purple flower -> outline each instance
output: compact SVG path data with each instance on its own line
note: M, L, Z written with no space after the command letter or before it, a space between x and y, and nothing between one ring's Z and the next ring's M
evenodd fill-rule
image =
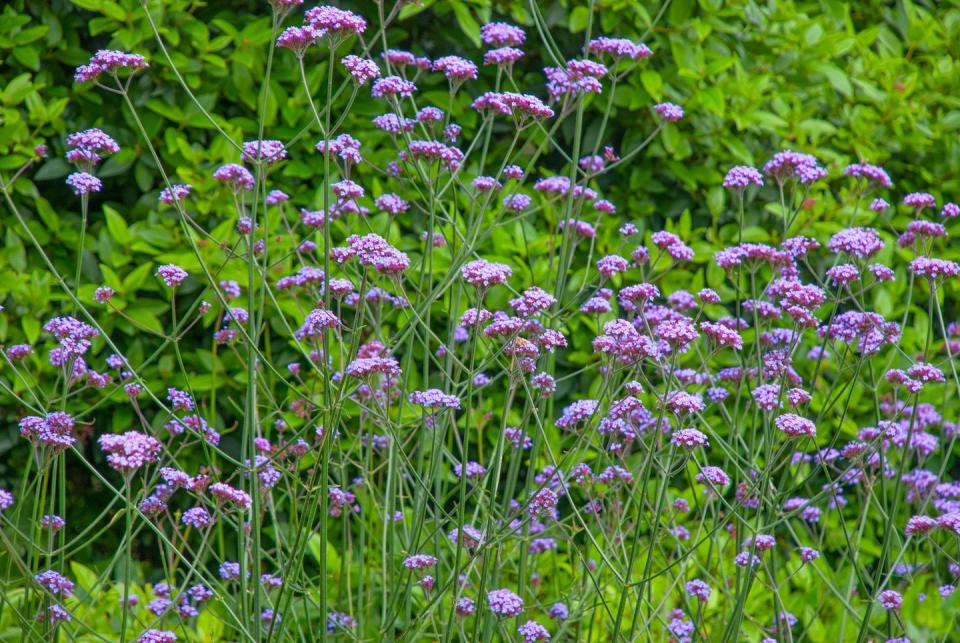
M709 446L709 441L706 435L695 429L679 429L672 434L671 439L671 443L675 446L690 449L698 447L705 447Z
M190 193L192 189L192 186L188 184L173 184L168 188L164 188L161 192L158 200L164 204L171 205L175 202L185 199Z
M892 187L892 182L889 176L883 168L879 166L863 163L856 163L847 166L844 171L844 175L863 179L877 186L888 188Z
M788 413L777 417L775 421L777 428L790 437L798 437L802 436L815 437L816 433L816 428L813 422L807 419L797 415Z
M217 169L213 174L213 178L218 181L229 185L234 192L238 192L242 190L249 191L253 189L255 181L251 173L245 167L235 164L226 164Z
M74 583L54 570L48 570L35 575L34 580L52 594L64 598L68 598L73 595Z
M432 67L434 71L440 71L452 82L457 83L461 83L467 80L477 79L478 67L472 62L457 56L444 56L434 61Z
M100 179L86 172L76 172L71 174L67 177L66 182L73 190L76 195L82 195L100 191L102 187Z
M181 519L184 524L199 529L204 528L212 524L213 519L204 507L196 506L184 512Z
M485 52L483 58L484 65L492 65L501 66L505 68L509 71L514 63L524 56L524 51L511 47L502 47Z
M275 140L256 140L243 142L242 160L253 163L262 162L268 165L272 165L281 160L287 158L287 152L282 142ZM215 178L219 179L215 173Z
M554 115L554 111L535 96L510 92L487 92L475 99L471 106L477 111L486 111L516 118L527 116L540 119L549 118Z
M629 40L620 38L599 37L590 41L586 48L587 53L598 55L608 55L616 59L629 59L634 60L646 58L652 55L653 52L643 43L634 42Z
M177 641L177 637L175 633L171 631L166 631L155 629L148 629L136 639L136 643L174 643Z
M658 114L666 120L670 122L676 122L683 118L684 112L681 107L672 103L666 102L655 105L654 108L657 114Z
M179 266L172 264L167 264L159 267L155 274L164 281L168 287L174 288L182 284L188 276L188 273Z
M524 611L523 601L518 595L507 589L503 588L493 590L488 592L488 604L491 611L500 616L512 617L517 616Z
M353 55L347 55L340 61L343 65L358 84L363 85L368 81L379 77L381 73L379 68L375 61L357 56Z
M710 585L699 579L695 579L686 583L685 588L689 597L698 599L703 602L707 602L710 598L711 590Z
M133 72L149 67L143 56L114 50L100 50L93 56L87 64L77 68L74 78L76 82L85 82L97 80L101 74L107 73L114 74L121 70L126 70Z
M774 155L772 159L764 165L764 172L774 177L777 182L781 183L789 179L797 179L803 184L808 184L825 177L827 173L818 163L815 157L809 154L797 153L790 150L785 150Z
M331 38L335 37L344 38L354 34L361 34L365 32L367 24L363 18L353 12L336 8L331 6L320 6L308 10L305 15L305 22L326 36Z
M918 210L928 207L935 207L936 203L935 198L929 193L918 192L907 194L903 199L903 204L914 208Z
M901 594L894 590L884 590L878 594L877 598L883 608L889 611L899 610L903 602Z
M512 269L507 265L499 263L492 263L483 259L479 259L465 264L461 269L461 274L465 281L479 288L487 288L491 286L505 283L512 273Z
M733 166L727 173L723 181L723 187L738 190L742 190L752 185L763 186L763 178L759 171L752 167L748 166Z
M523 639L524 643L534 643L538 641L546 641L550 640L550 635L546 628L534 620L530 620L519 626L517 630Z
M475 612L475 604L472 599L465 597L457 600L455 606L455 610L456 614L462 617L468 616Z
M132 473L146 464L158 461L161 449L161 443L151 436L135 431L129 431L122 434L104 434L99 439L100 448L107 454L107 462L112 468L125 474Z
M448 395L437 389L429 389L422 391L414 391L409 395L408 400L411 404L420 406L426 409L459 409L461 404L459 398L453 395Z
M413 93L417 88L413 82L405 80L397 76L387 76L377 80L372 84L371 94L374 98L393 97L411 97Z
M481 39L484 44L497 47L510 46L517 46L524 43L526 36L524 30L516 26L501 22L494 22L484 25L481 29Z
M421 554L418 554L407 557L403 562L404 567L409 570L420 570L429 568L435 566L437 562L437 558L433 556Z

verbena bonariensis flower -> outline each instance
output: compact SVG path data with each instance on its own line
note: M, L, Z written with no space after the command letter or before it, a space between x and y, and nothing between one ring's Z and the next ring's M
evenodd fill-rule
M534 643L537 641L546 641L550 640L550 635L547 629L535 620L530 620L516 628L517 631L523 639L524 643Z
M287 152L282 142L275 140L256 140L243 142L242 153L243 160L252 163L261 162L267 165L272 165L283 159L287 158Z
M461 403L459 398L453 395L444 394L440 389L429 389L422 391L414 391L409 395L408 400L411 404L422 407L426 409L439 409L444 408L456 410L460 408Z
M526 36L524 30L516 26L501 22L492 22L481 27L481 39L484 44L497 47L510 46L518 46L524 43Z
M888 188L892 187L892 182L888 174L882 167L865 163L855 163L847 166L844 170L844 175L862 179L876 186Z
M652 55L653 52L644 43L634 42L627 39L604 37L593 38L586 47L586 52L595 55L607 55L617 59L627 59L634 60L646 58Z
M774 154L772 159L764 165L764 172L774 177L778 184L790 179L796 179L802 184L809 184L826 177L827 173L819 164L816 158L810 154L798 153L788 150Z
M308 10L305 15L305 22L325 36L343 38L351 35L364 33L367 26L366 20L353 12L329 6L319 6Z
M763 178L759 171L752 167L748 166L733 166L727 173L723 181L723 187L739 190L743 190L751 185L763 186Z
M76 172L71 174L67 177L66 182L73 190L76 195L85 195L94 192L99 192L102 188L102 183L99 178L85 172Z
M178 266L173 264L167 264L159 267L155 274L164 281L167 286L174 288L182 284L189 275L185 270Z
M666 102L655 105L654 109L661 117L670 122L676 122L683 118L684 112L681 107L672 103Z
M361 85L380 76L381 72L375 61L357 56L353 55L348 55L341 59L341 63L350 74L357 84Z
M372 86L371 95L376 98L403 97L410 97L417 89L416 85L412 82L397 76L387 76L374 81Z
M88 64L78 67L74 76L75 82L84 82L97 80L101 74L107 73L114 74L122 70L135 72L149 67L142 55L113 50L101 50L92 56Z
M158 200L163 203L171 205L186 198L190 193L192 189L192 186L188 184L174 184L167 188L161 190Z
M506 588L502 588L489 591L487 597L490 610L495 614L499 616L512 617L517 616L523 612L524 608L524 604L522 599L518 595Z
M156 462L159 458L162 446L159 441L151 436L135 431L130 431L120 434L103 434L98 441L102 450L107 454L107 462L112 468L125 474L130 474L149 463Z
M227 164L220 167L214 172L213 177L217 181L229 185L234 192L245 191L249 191L253 189L255 182L253 175L244 167L236 164Z

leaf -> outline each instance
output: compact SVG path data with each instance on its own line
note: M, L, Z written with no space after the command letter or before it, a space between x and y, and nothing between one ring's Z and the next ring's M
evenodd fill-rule
M848 97L852 95L853 91L852 84L843 71L834 65L827 63L822 63L815 66L815 70L824 76L835 90Z
M72 573L80 587L89 593L97 584L97 574L83 565L75 561L71 561L70 564Z
M480 26L475 19L467 6L459 2L452 2L451 5L459 25L464 34L469 38L475 47L479 47L481 43L480 36Z
M104 205L103 208L106 220L107 227L113 239L122 245L128 245L132 240L127 224L120 214L107 205Z
M28 342L32 344L36 342L40 333L40 323L36 318L29 316L23 316L21 320L21 325L24 331L25 336Z
M581 32L586 29L589 19L589 11L587 7L581 6L577 6L571 11L569 19L569 30L573 33Z
M653 70L644 70L641 74L641 82L644 88L653 99L659 100L663 97L661 92L663 84L662 78L659 73Z
M143 307L136 307L126 309L126 314L132 319L148 330L161 334L163 331L163 327L157 316L147 309Z
M146 280L151 271L153 266L153 262L147 262L139 266L126 276L123 280L123 287L128 293L132 293L141 287Z

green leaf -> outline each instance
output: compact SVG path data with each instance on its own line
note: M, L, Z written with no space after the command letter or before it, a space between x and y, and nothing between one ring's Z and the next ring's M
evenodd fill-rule
M835 90L848 97L852 95L853 91L852 85L846 74L840 69L834 65L827 63L822 63L815 66L815 70L824 76Z
M452 2L451 5L459 25L464 34L468 37L475 47L479 47L481 43L480 36L480 26L475 19L467 6L460 2Z
M127 275L123 280L123 287L128 293L132 293L142 286L151 272L153 266L153 262L147 262L139 266Z
M22 316L21 323L27 341L32 344L36 342L39 337L40 331L40 323L36 318L29 316Z
M88 568L76 561L71 561L70 564L72 573L80 587L89 593L97 584L97 574Z
M104 205L103 208L106 220L107 227L113 239L122 245L128 245L132 240L127 224L120 214L107 205Z
M651 97L656 100L661 100L662 94L663 80L659 73L653 70L643 70L641 74L641 82L644 88Z

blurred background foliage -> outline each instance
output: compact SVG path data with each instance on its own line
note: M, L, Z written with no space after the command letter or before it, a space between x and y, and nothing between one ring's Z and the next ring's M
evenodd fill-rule
M731 164L758 165L784 147L816 154L836 177L847 163L860 160L884 165L894 179L897 194L926 189L943 201L956 198L960 117L960 10L953 3L744 0L596 1L545 2L445 0L405 6L388 39L432 58L454 52L480 62L479 26L494 19L514 22L528 28L527 54L517 75L520 87L544 96L541 68L551 63L529 13L539 10L551 26L550 37L566 57L577 57L588 29L594 34L644 40L656 53L617 87L609 131L599 143L629 151L655 128L651 104L667 100L683 105L687 118L668 126L643 155L598 182L603 195L618 205L618 216L650 230L666 226L679 232L704 258L736 236L731 198L719 185ZM213 188L212 169L239 156L184 93L163 56L139 0L15 0L3 3L0 34L0 173L7 178L30 157L35 144L47 143L51 156L14 185L14 199L62 275L73 275L80 224L80 206L63 181L69 170L64 158L66 133L101 126L124 148L99 168L105 191L94 195L83 260L82 301L90 303L95 286L110 285L125 316L110 316L103 324L134 364L147 358L157 342L142 329L161 332L169 303L152 273L157 264L174 262L190 270L197 265L172 210L157 207L161 178L120 98L72 81L74 69L102 47L146 54L152 69L134 78L134 101L168 171L195 188L189 207L216 237L232 227L232 206L225 190ZM149 0L149 8L176 65L199 102L236 141L254 138L270 39L270 10L266 1ZM0 343L36 342L44 321L63 310L66 297L9 213L3 219L0 252ZM317 133L303 131L311 120L292 54L278 50L269 100L266 137L288 141L302 135L272 185L290 193L296 206L319 207L321 166L311 148ZM206 340L189 345L185 360L201 373L189 383L195 392L208 391L217 377L220 386L242 388L243 368L223 356L219 368ZM808 203L804 233L822 238L846 224L851 208L841 192L819 191ZM384 133L370 130L369 119L384 110L363 91L343 129L364 131L364 155L382 165L394 157ZM421 82L421 97L447 109L468 133L477 116L468 106L481 85L468 83L450 106L442 77ZM14 448L27 452L14 423L24 412L7 398L0 405L5 426L0 432L0 479L15 480L21 458L10 457ZM493 252L518 265L530 263L534 283L549 283L547 268L504 232L492 237ZM121 391L94 415L99 431L126 430L134 418ZM164 354L141 375L158 386L179 385L172 355ZM326 65L323 53L308 55L310 87L317 96ZM884 289L873 304L884 315L903 314L894 289ZM768 217L755 206L747 239L766 241ZM704 268L703 284L665 283L666 289L721 285L722 272ZM572 343L589 349L590 329L574 327ZM918 310L915 329L904 334L908 343L923 335L924 312ZM543 172L560 171L563 158L546 156L540 164ZM605 225L601 245L616 248L616 225ZM587 147L596 142L599 117L587 119ZM374 20L372 2L345 5ZM192 299L205 287L191 280L182 293ZM364 181L369 194L383 192L374 180ZM906 221L906 214L886 222L893 230ZM230 267L220 277L246 281ZM558 135L573 140L572 120ZM586 361L588 355L571 351L570 359ZM203 333L210 333L215 320L205 319ZM286 23L297 24L301 14L296 11ZM38 369L46 354L32 356ZM404 249L417 250L415 235ZM897 252L889 243L883 260ZM774 202L771 192L756 202Z

